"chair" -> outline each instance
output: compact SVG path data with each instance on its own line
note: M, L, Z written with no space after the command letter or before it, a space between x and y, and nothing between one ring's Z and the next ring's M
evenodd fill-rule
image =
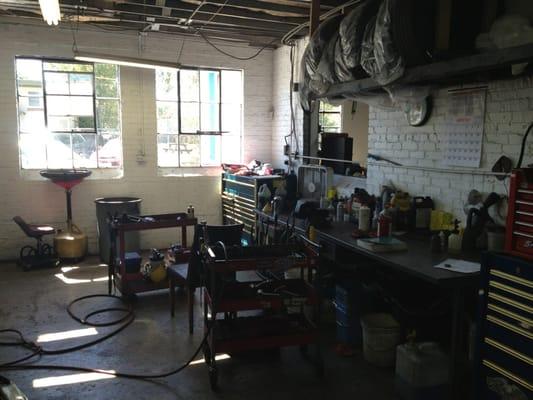
M191 255L188 263L183 263L169 266L167 269L167 274L169 282L170 300L170 308L171 316L174 317L175 313L175 289L177 285L186 289L188 306L189 326L189 333L193 334L194 318L194 296L196 288L201 286L201 264L200 245L203 240L207 244L213 244L220 241L229 246L240 245L243 227L243 224L236 224L232 225L195 225L193 244L191 248Z
M20 262L24 269L27 270L34 266L51 263L51 264L55 264L55 259L51 259L54 255L54 248L48 244L43 242L43 236L53 234L55 233L55 229L51 226L47 225L29 224L20 216L16 216L12 219L28 237L36 239L36 246L27 245L22 247L19 252Z

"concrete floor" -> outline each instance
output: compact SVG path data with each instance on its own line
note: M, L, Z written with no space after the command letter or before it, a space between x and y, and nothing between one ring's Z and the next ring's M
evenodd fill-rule
M80 373L65 371L0 371L5 376L14 381L29 399L218 399L370 399L377 400L394 399L393 386L393 372L369 366L360 355L342 359L334 351L334 326L329 326L324 334L332 339L324 346L325 378L317 378L313 366L303 358L297 348L288 348L273 352L235 356L219 362L219 390L216 394L210 389L206 365L200 363L189 367L179 374L163 379L147 381L113 378L74 383L44 378L72 376ZM131 325L117 335L104 342L78 352L55 356L45 356L34 364L59 364L81 366L135 373L156 373L174 368L184 362L196 349L202 338L202 322L199 304L197 300L195 324L196 333L191 337L188 333L185 295L178 294L177 314L173 319L169 316L168 293L164 291L140 295L135 304L136 319ZM36 341L39 335L87 328L70 319L65 309L70 301L80 296L107 292L106 269L93 258L82 263L70 271L66 268L46 269L24 272L14 264L2 264L0 282L0 328L15 328L21 330L28 339ZM57 349L83 343L97 336L87 336L41 343L46 349ZM0 363L21 357L24 350L10 347L0 347ZM89 306L102 305L109 300L94 300ZM110 328L97 328L98 335L108 332ZM6 340L9 336L3 335L1 340Z

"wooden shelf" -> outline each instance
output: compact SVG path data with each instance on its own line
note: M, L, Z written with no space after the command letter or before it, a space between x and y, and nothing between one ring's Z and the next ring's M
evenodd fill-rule
M525 62L533 61L533 44L526 45L491 51L458 58L450 60L423 65L411 68L406 70L403 77L392 83L396 85L420 84L425 83L437 83L452 79L463 78L467 79L470 74L495 70L515 64ZM382 90L384 87L369 77L365 79L357 80L335 84L331 85L328 91L322 95L313 95L311 99L340 97L347 94L365 93Z

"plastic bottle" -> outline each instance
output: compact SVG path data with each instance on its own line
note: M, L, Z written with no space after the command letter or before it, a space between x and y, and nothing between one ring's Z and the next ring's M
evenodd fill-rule
M371 211L369 207L363 205L359 208L358 229L361 231L366 232L369 230L370 226L370 221Z
M454 224L454 229L448 238L448 253L455 254L457 254L461 252L462 246L462 228L461 231L458 227L459 221L455 219Z

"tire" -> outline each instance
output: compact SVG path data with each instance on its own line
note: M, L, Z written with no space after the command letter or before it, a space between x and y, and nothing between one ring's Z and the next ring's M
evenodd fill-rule
M38 255L36 249L32 246L28 245L21 247L19 255L22 262L27 257Z

